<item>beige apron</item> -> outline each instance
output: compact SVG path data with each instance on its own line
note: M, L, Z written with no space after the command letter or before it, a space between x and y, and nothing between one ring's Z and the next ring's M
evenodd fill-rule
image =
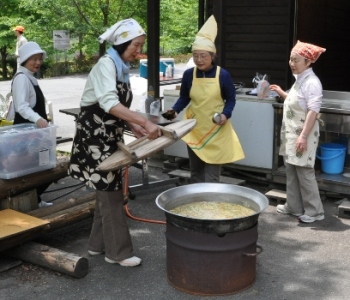
M307 139L307 150L303 152L296 152L296 141L302 131L307 114L300 106L298 102L298 92L301 85L307 78L305 78L303 82L294 84L284 102L282 127L281 130L281 144L279 154L286 157L286 162L293 165L313 168L314 166L316 153L319 137L319 123L316 121Z
M244 153L238 138L229 119L223 126L213 123L212 118L215 113L221 113L224 107L224 102L221 96L219 79L220 67L217 67L216 78L196 78L196 72L197 68L194 67L192 87L190 93L191 101L184 114L184 119L197 119L197 125L192 131L182 138L201 160L210 164L221 164L230 163L244 158Z

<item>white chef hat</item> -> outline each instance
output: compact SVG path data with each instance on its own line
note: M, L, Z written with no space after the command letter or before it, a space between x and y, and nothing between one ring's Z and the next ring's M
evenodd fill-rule
M146 35L145 31L143 29L135 19L129 18L130 19L125 19L119 22L118 22L111 27L98 38L100 43L102 43L105 41L111 42L114 45L119 45L131 40L137 37L142 35Z
M192 45L192 51L197 50L203 50L211 52L216 53L215 41L217 34L217 24L214 16L212 15L206 22L198 32Z
M22 64L32 56L36 54L43 54L43 60L46 56L46 52L40 48L40 46L35 42L27 42L22 46L18 49L20 60L20 64Z

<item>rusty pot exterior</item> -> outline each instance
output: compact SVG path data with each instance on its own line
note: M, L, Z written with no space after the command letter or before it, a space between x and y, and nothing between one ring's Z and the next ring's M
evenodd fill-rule
M257 225L247 230L228 233L221 237L214 233L204 233L193 231L187 231L171 224L167 223L166 233L167 245L167 278L169 283L174 287L186 293L197 295L222 295L233 294L244 290L251 286L254 282L256 277L256 269L257 239L258 238Z

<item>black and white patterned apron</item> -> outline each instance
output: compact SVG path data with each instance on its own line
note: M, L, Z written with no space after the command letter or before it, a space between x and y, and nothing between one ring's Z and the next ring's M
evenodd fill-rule
M77 129L72 148L70 164L68 170L68 174L77 179L84 182L89 186L97 190L108 191L118 190L122 188L122 169L104 172L96 170L96 167L113 153L118 150L117 142L123 142L124 120L116 117L111 114L107 113L96 102L96 104L82 108L77 121ZM117 81L116 85L120 103L129 109L132 99L132 95L130 83L126 83Z

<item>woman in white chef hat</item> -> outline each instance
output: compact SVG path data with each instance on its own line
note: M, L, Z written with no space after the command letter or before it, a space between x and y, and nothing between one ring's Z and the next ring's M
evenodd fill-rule
M237 136L229 120L231 117L236 101L235 97L236 95L234 85L230 74L225 70L214 63L215 53L216 53L215 40L217 33L217 24L213 15L206 22L197 34L192 46L192 51L195 67L189 68L184 72L180 91L180 97L172 108L177 114L187 107L184 116L185 119L197 119L197 126L188 134L182 139L187 143L190 163L191 177L191 183L208 182L220 182L221 165L239 160L244 158L244 153ZM214 123L213 118L214 114L218 114Z
M135 60L140 53L145 42L146 34L135 19L125 19L115 24L99 37L99 43L109 42L113 45L107 50L107 54L101 57L88 76L80 104L81 112L77 120L77 129L73 144L70 164L68 172L71 176L84 182L90 187L96 190L96 204L93 224L88 246L88 254L93 255L105 254L105 262L118 264L128 267L136 266L141 263L141 259L133 255L133 246L123 207L122 175L120 170L106 172L96 171L97 166L118 149L117 142L123 142L123 130L126 122L136 137L148 134L150 139L156 139L161 133L158 126L129 109L132 99L132 92L130 87L129 76L130 62Z

